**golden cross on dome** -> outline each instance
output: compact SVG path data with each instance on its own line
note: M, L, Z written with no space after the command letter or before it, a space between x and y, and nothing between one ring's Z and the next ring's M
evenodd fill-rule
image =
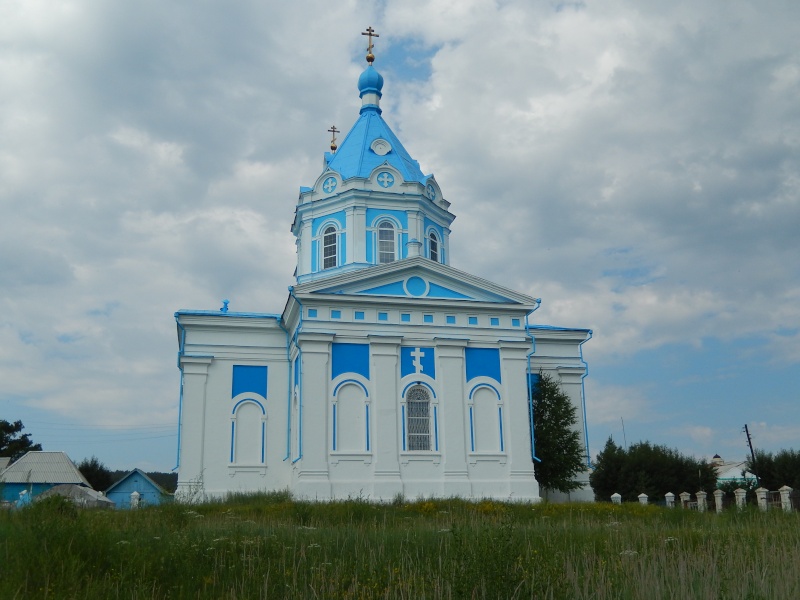
M330 147L332 152L335 152L338 146L337 147L336 140L336 133L339 133L340 131L336 129L335 125L334 125L328 130L332 135L332 137Z
M372 37L380 37L370 25L365 32L362 32L362 35L368 36L368 46L366 58L367 62L371 65L375 58L372 50L374 46L372 42Z

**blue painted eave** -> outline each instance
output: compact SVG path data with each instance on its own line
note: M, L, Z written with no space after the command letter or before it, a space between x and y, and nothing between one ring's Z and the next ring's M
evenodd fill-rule
M281 318L281 315L269 313L234 312L225 312L209 310L190 310L182 309L173 314L176 318L182 316L210 316L236 318L270 318L278 320Z

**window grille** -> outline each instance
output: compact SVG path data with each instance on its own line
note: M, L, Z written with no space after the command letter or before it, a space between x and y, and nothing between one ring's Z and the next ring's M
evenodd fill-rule
M323 238L323 269L333 268L337 266L337 240L336 229L332 226L331 226L327 228L326 227Z
M389 222L385 221L380 223L378 230L378 259L379 264L389 263L395 261L395 233L394 226Z
M407 416L407 447L409 451L429 451L431 447L430 422L430 397L428 392L422 386L416 386L409 391L406 396Z
M438 240L436 234L432 231L429 235L429 255L430 259L436 262L440 262L439 261Z

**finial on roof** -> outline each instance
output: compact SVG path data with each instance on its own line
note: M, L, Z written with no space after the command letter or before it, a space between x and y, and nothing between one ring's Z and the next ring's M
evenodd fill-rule
M367 51L366 60L371 66L375 59L374 53L373 55L372 51L373 47L372 38L375 37L376 39L380 35L376 33L370 25L365 32L362 32L362 35L368 36L368 46Z
M336 151L338 147L336 143L336 133L339 133L334 124L328 131L332 134L332 138L330 144L331 152L335 152Z
M223 299L222 304L223 302L223 306L220 308L220 312L225 313L229 312L228 311L228 306L230 301L227 299Z

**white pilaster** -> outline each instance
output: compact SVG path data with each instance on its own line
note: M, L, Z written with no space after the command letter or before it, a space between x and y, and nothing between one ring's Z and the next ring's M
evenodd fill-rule
M329 405L330 359L332 334L323 334L301 333L297 339L302 353L301 415L299 424L300 432L301 457L296 464L296 482L294 490L299 497L309 499L326 500L331 498L331 487L328 475L329 423Z
M467 464L469 420L465 409L466 403L464 351L468 341L453 339L435 339L437 364L436 368L437 380L446 384L439 386L440 399L438 403L441 411L440 424L440 443L444 464L444 496L470 497L472 493Z
M505 409L504 425L506 444L506 451L508 455L510 487L511 498L517 500L540 500L539 485L535 478L534 468L531 452L530 420L527 383L527 365L526 354L530 347L527 342L501 342L500 347Z
M374 498L388 500L403 492L399 461L399 450L401 441L398 437L399 423L399 350L402 337L370 336L371 377L373 384L374 397L372 401L372 407L374 415L373 428L375 434L372 447L374 458Z
M183 391L180 429L181 441L180 446L178 496L195 495L204 491L203 481L205 446L206 402L206 388L209 367L214 359L210 356L194 357L190 356L182 356L180 360L183 373Z

